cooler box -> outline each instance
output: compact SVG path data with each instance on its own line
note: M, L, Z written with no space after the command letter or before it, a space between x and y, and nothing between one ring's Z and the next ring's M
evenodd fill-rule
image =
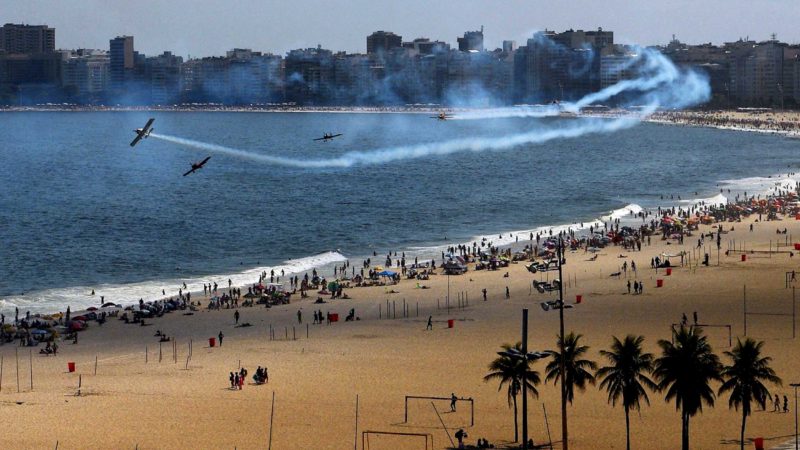
M794 245L794 249L796 250L800 250L800 243L795 243Z
M671 268L666 268L666 276L671 276L672 270Z
M761 437L756 437L758 438L754 438L754 445L756 450L764 450L764 439Z
M741 257L741 261L744 262L747 260L747 256L746 254L742 254Z
M216 338L212 337L213 338L209 338L209 347L214 348L216 344Z
M579 304L582 302L582 295L576 295L576 303Z
M656 282L657 282L656 287L661 288L659 287L663 287L663 279L657 279Z
M338 313L331 313L330 316L330 322L338 322L339 318L339 317Z
M75 362L69 362L67 363L68 367L68 372L73 373L71 372L75 372L75 368L76 368Z
M448 322L448 328L454 328L454 320L452 319L448 319L447 324Z

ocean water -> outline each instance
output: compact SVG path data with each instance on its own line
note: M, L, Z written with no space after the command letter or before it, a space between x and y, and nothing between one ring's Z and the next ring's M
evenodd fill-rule
M93 289L107 301L127 303L160 297L162 288L174 296L181 282L201 291L203 282L246 284L255 281L261 270L301 274L348 259L356 265L376 251L378 263L389 250L428 258L439 254L441 246L492 236L496 242L512 242L509 232L589 222L612 213L624 216L628 211L709 199L718 201L742 191L762 192L774 186L777 175L798 169L800 140L766 134L649 124L606 134L594 134L501 150L467 151L336 168L290 167L186 146L152 137L131 148L132 130L155 116L155 133L211 143L268 156L305 160L333 159L354 151L371 152L386 148L462 140L487 140L520 133L570 126L583 119L521 118L439 121L422 114L163 112L0 112L0 311L23 310L42 312L97 305L99 299L88 294ZM199 172L183 178L190 163L212 156ZM344 134L331 142L315 142L325 131Z

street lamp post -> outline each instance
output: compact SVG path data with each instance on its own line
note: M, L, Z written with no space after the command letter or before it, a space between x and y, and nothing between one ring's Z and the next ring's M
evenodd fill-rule
M561 397L562 429L562 450L568 450L568 436L567 413L567 387L565 381L564 340L564 301L562 264L563 262L563 239L559 235L558 242L557 253L559 277L559 302L560 306L559 311L560 333L559 331L560 349L561 354L560 361L560 375Z
M791 383L790 386L794 388L795 400L795 406L794 411L795 409L795 450L798 450L800 446L800 442L798 442L798 387L800 387L800 383Z
M527 381L526 377L528 368L528 362L534 361L549 356L549 352L527 352L527 345L528 322L528 308L522 309L522 327L521 352L512 348L507 351L498 352L498 355L505 356L517 360L524 360L523 377L521 381L522 387L522 407L523 411L522 430L522 450L528 450L527 444L528 440L527 403Z

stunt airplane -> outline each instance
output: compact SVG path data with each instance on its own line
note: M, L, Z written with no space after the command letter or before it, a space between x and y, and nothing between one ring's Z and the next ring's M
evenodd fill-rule
M440 112L437 116L430 116L430 118L432 118L444 121L445 120L452 118L453 116L444 112Z
M191 165L191 169L185 173L184 172L183 176L186 176L193 173L197 170L202 168L210 158L210 157L211 156L207 157L203 160L197 163L192 163Z
M130 146L133 147L141 140L148 137L153 131L152 125L155 119L151 117L147 122L143 128L139 128L134 130L137 135L135 139L130 143Z
M342 135L341 133L339 134L326 133L322 136L324 137L313 139L315 141L322 141L326 142Z

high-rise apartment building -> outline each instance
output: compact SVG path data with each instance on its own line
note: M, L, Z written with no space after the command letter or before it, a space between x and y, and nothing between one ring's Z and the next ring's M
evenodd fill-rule
M379 54L387 52L394 48L398 48L402 46L402 37L391 32L381 31L376 31L367 37L367 54Z
M464 36L457 39L458 43L459 51L483 51L484 49L483 41L484 37L483 32L483 27L482 25L480 31L469 31L464 33Z
M109 72L111 88L114 90L122 89L126 81L131 76L129 75L134 68L134 40L133 36L121 36L110 40L110 68Z
M33 25L11 24L9 23L0 28L0 50L4 51L9 54L27 54L50 53L55 51L55 29L51 28L46 25Z

